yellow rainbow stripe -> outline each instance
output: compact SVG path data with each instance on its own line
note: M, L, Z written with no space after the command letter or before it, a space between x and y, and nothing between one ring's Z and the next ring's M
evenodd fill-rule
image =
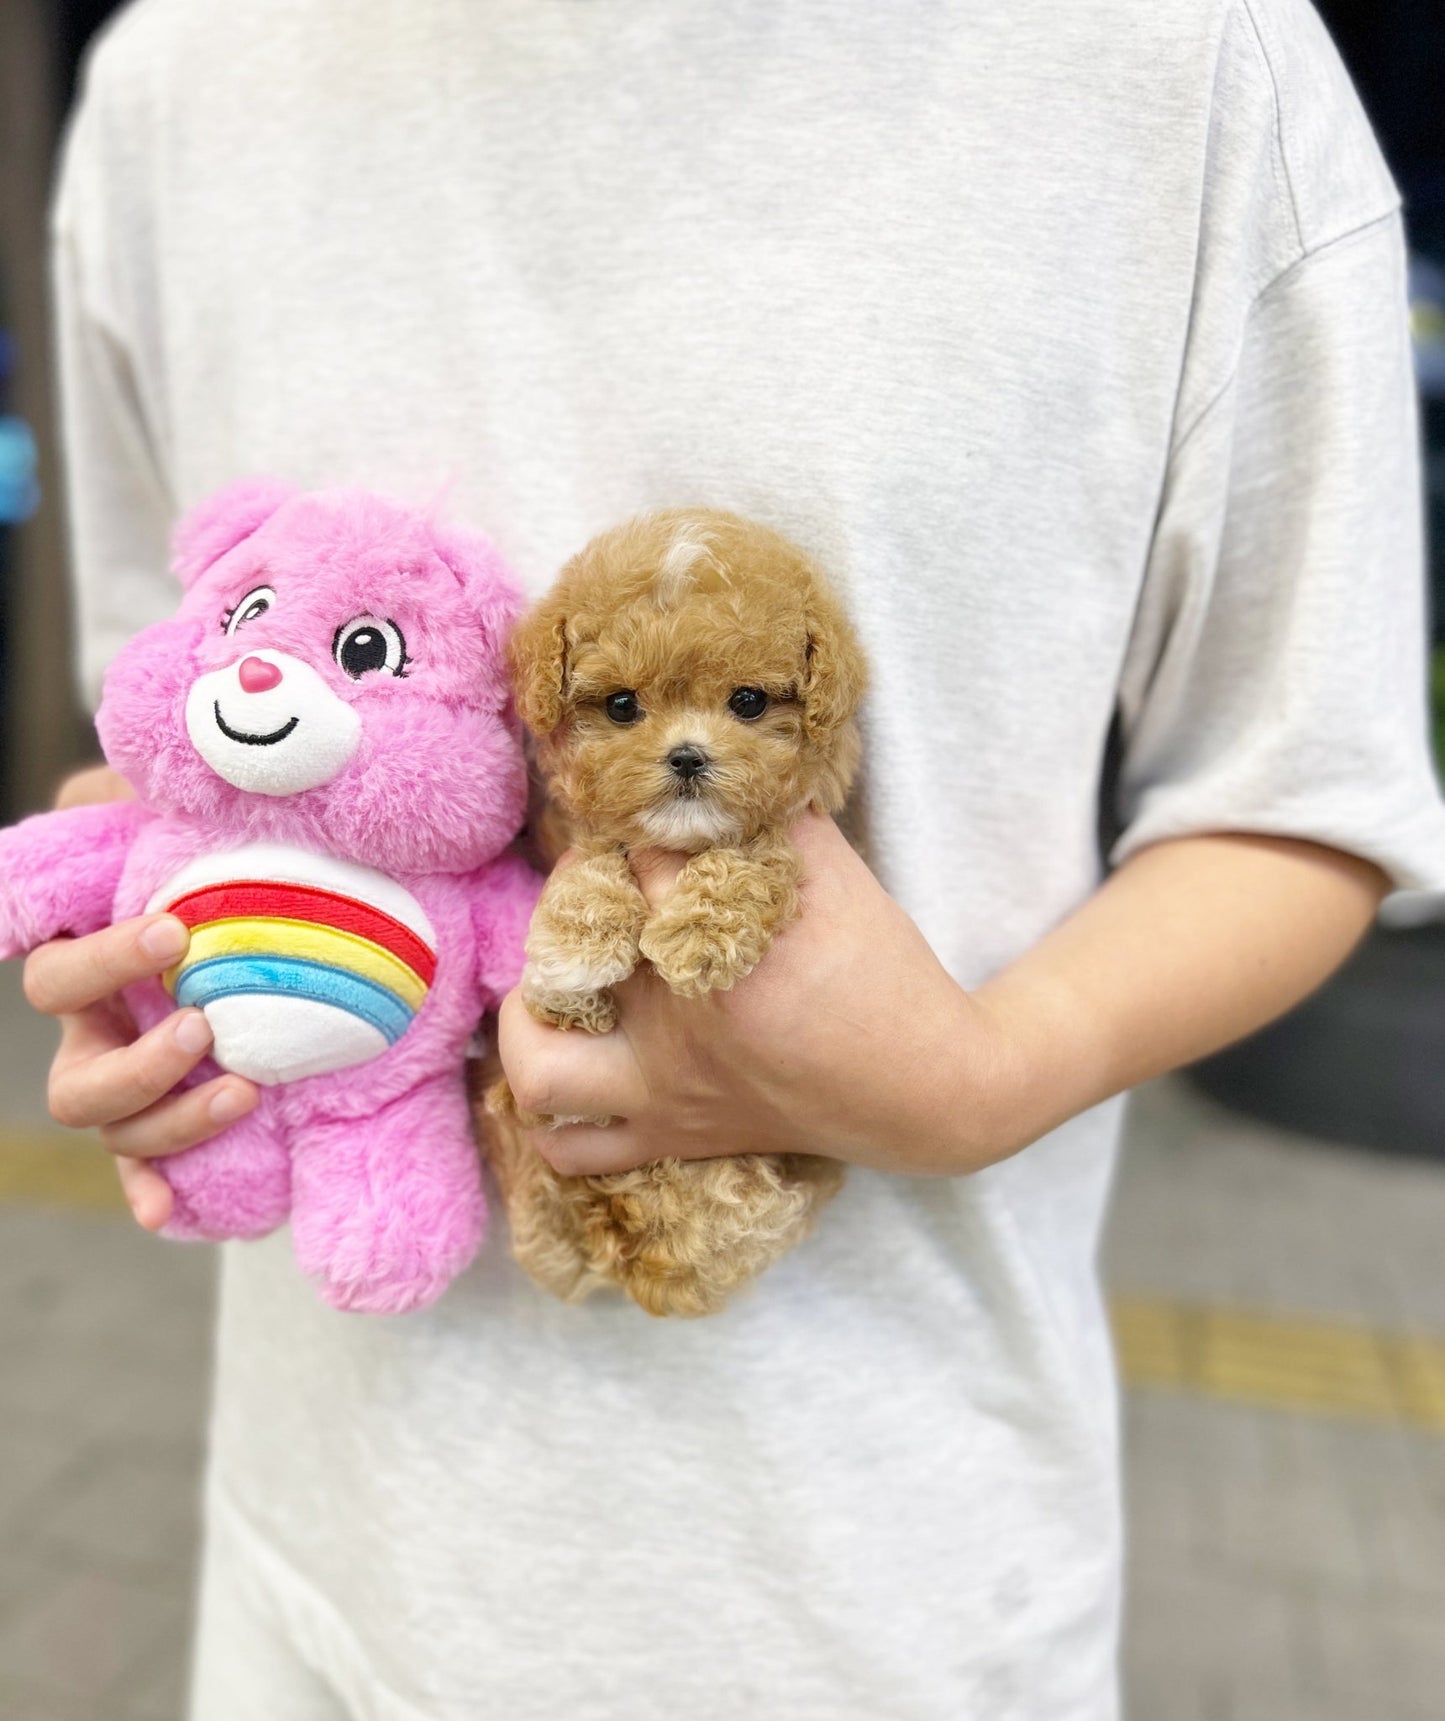
M240 955L285 956L321 964L353 973L391 991L414 1011L419 1010L429 990L416 971L376 943L352 933L310 922L277 918L241 918L212 921L193 930L184 962L168 973L165 982L172 992L181 972L209 959Z

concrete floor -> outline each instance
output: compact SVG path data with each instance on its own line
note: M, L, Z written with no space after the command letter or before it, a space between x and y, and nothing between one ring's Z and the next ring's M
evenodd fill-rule
M213 1264L210 1251L160 1247L122 1217L0 1204L0 1518L0 1716L7 1721L180 1721L197 1532L195 1502L202 1452Z
M1126 1672L1130 1721L1436 1721L1445 1711L1445 1268L1445 1168L1357 1155L1243 1124L1170 1082L1137 1098L1106 1255L1107 1275L1131 1311L1125 1332L1127 1479L1132 1545ZM14 968L0 968L0 1716L6 1721L181 1721L213 1278L209 1251L158 1246L107 1205L109 1170L39 1139L51 1030L23 1012ZM1406 1394L1373 1390L1360 1358L1396 1356L1409 1343L1423 1360L1425 1386ZM1210 1330L1218 1328L1215 1361L1176 1367L1156 1335Z
M1131 1545L1126 1664L1131 1721L1441 1721L1445 1700L1445 1397L1406 1417L1370 1395L1350 1372L1365 1334L1430 1343L1437 1367L1445 1324L1445 1166L1355 1154L1236 1120L1176 1082L1137 1095L1105 1256L1107 1280L1122 1293L1177 1299L1190 1307L1249 1311L1246 1326L1286 1316L1297 1343L1282 1355L1256 1350L1266 1365L1225 1382L1238 1401L1136 1387L1126 1394L1126 1479Z

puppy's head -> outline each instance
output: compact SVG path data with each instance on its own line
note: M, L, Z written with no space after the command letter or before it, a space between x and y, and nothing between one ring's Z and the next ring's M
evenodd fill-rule
M628 847L655 846L690 851L741 841L786 823L810 803L832 811L841 806L859 754L854 715L866 681L862 655L847 619L805 553L773 531L730 514L708 510L673 510L642 517L594 538L563 570L553 590L516 630L511 649L518 711L534 734L551 789L591 834Z

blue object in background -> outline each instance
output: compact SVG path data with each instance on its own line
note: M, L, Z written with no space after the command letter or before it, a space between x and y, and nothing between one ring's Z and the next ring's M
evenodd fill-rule
M0 416L0 526L17 524L31 518L39 504L36 444L29 425L15 416Z
M14 416L0 414L0 526L17 524L31 517L39 505L36 442L28 424ZM8 380L14 361L14 341L7 331L0 329L0 389Z

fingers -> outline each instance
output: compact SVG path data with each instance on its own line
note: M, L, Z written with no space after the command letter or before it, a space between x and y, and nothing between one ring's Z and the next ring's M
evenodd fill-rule
M109 766L101 764L85 768L70 775L58 788L54 805L59 809L134 798L134 792L126 781Z
M211 1047L212 1034L200 1010L176 1011L131 1044L113 1044L118 1027L103 1009L96 1008L65 1020L61 1044L51 1069L48 1099L52 1117L69 1128L87 1128L114 1124L155 1104L192 1070Z
M799 852L805 854L816 853L823 854L840 847L851 852L851 846L834 819L826 813L810 808L805 811L789 829L789 837Z
M628 857L629 864L649 908L656 909L666 900L689 857L685 854L659 849L633 850Z
M580 1031L563 1031L533 1020L515 989L503 1002L498 1017L498 1049L502 1065L520 1110L547 1116L625 1116L645 1105L647 1092L625 1033L595 1035Z
M76 1061L133 1044L137 1036L137 1030L119 1000L108 1000L60 1019L61 1035L57 1058Z
M100 1143L116 1155L132 1161L176 1153L208 1139L255 1108L259 1097L256 1087L236 1076L224 1076L178 1095L168 1097L138 1113L100 1128Z
M528 1138L544 1159L562 1176L596 1176L631 1170L658 1160L658 1147L646 1145L638 1132L623 1120L610 1125L579 1124L527 1131Z
M140 980L160 975L179 960L188 947L189 933L183 922L172 915L155 915L123 922L84 938L56 940L37 949L27 960L24 972L25 996L33 1008L48 1015L78 1012Z
M173 1195L169 1185L161 1174L138 1159L122 1158L116 1161L122 1191L138 1224L149 1231L159 1231L171 1217Z
M148 1230L162 1229L172 1214L172 1193L163 1175L143 1162L146 1158L181 1151L211 1137L256 1107L257 1089L237 1076L223 1076L178 1096L171 1092L212 1048L212 1033L200 1010L178 1010L137 1039L115 994L133 983L162 974L182 957L190 941L186 926L172 915L152 915L128 921L83 938L56 940L31 954L23 978L27 999L37 1011L62 1016L61 1046L50 1071L49 1106L56 1121L73 1128L99 1127L102 1144L115 1153L122 1190L138 1223Z

